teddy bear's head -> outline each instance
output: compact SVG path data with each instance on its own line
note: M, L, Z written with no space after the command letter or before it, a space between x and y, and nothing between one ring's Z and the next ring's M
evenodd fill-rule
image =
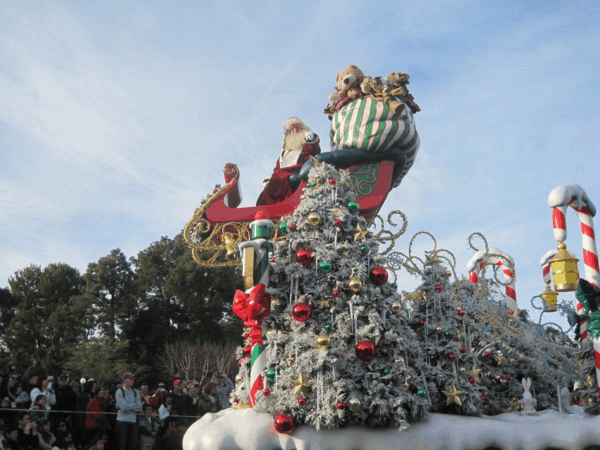
M358 88L364 77L364 74L361 69L354 65L349 65L341 71L338 74L336 78L336 89L342 96L353 88Z

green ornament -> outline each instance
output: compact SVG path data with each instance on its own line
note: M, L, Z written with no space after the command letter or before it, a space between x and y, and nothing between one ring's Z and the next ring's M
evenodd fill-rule
M313 198L318 199L319 198L319 194L315 194L314 193Z
M380 297L378 296L373 296L372 299L373 302L378 302L380 299Z
M367 389L367 393L370 395L372 392L370 389Z
M446 308L450 308L451 304L449 303L445 303L444 305Z
M278 228L281 233L281 234L286 235L288 234L289 228L287 223L285 222L281 222L278 224Z
M366 245L362 245L360 248L360 249L362 252L366 252L368 249Z
M325 329L327 332L331 331L332 327L332 325L331 324L327 324L325 325Z
M396 283L394 283L392 284L393 288L397 289L398 288L398 284Z
M276 378L276 371L273 369L268 369L266 373L266 377L269 382L275 382Z
M510 346L514 348L515 346L516 348L516 343L510 343Z
M206 199L202 199L201 202L201 204L205 204L206 203Z
M313 184L311 183L307 183L307 187L310 188L314 187L313 186Z
M404 313L405 312L408 317L409 315L409 311L406 309L404 309Z
M470 392L467 391L465 394L468 398L470 396Z
M445 334L447 336L451 336L451 332L450 331L446 331Z
M307 349L307 347L303 345L299 345L301 346L299 347L301 351L306 351Z
M390 369L389 368L385 368L384 370L384 374L388 374L390 373Z
M347 204L347 207L351 213L357 213L359 210L359 203L355 201L352 201Z
M430 359L434 359L435 357L435 355L430 355L430 357L429 355Z
M215 189L220 189L221 187L221 185L220 184L216 184L215 187Z
M198 238L200 237L200 233L199 232L195 234L195 237Z
M329 262L321 261L319 264L319 270L323 273L327 273L331 272L332 268L332 264Z
M426 389L421 389L417 391L417 395L421 398L427 398L427 393Z

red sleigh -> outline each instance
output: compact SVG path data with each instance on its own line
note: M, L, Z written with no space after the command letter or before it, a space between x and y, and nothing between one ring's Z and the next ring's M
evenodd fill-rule
M255 216L258 211L263 211L265 217L277 224L284 216L291 215L300 203L306 181L302 181L292 196L277 204L238 208L241 201L239 186L239 170L236 164L227 163L223 170L226 184L222 187L217 186L195 211L193 216L184 229L184 238L193 251L193 256L197 263L203 266L219 267L240 265L241 261L236 256L238 244L251 239L249 224L255 220ZM360 214L370 222L374 219L390 191L394 165L392 161L385 160L378 162L373 162L352 166L346 169L350 173L351 187L356 193L360 208ZM273 241L284 239L276 226Z

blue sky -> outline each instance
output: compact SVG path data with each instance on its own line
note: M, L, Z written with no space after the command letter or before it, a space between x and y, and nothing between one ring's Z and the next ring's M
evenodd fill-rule
M257 2L231 1L128 2L8 1L0 3L0 286L8 285L8 277L26 266L65 262L84 272L87 266L119 246L129 258L162 236L178 234L213 184L222 183L222 166L229 161L239 164L246 206L252 204L261 189L260 180L272 171L280 147L282 126L290 116L299 116L322 137L326 151L329 120L321 113L339 70L352 63L374 76L400 70L411 75L410 90L423 110L416 117L422 145L414 166L401 185L390 194L383 212L400 208L409 218L407 237L398 242L398 250L407 251L410 236L423 229L436 235L439 245L455 253L460 274L473 253L465 243L472 231L482 232L490 243L516 260L517 295L522 308L544 288L538 259L554 246L547 195L558 184L578 182L595 202L600 205L597 147L599 125L600 11L595 2L555 1L526 2L448 1L361 2L357 1ZM575 212L568 212L569 248L580 256L581 239ZM418 285L418 281L404 274L399 283L409 291Z

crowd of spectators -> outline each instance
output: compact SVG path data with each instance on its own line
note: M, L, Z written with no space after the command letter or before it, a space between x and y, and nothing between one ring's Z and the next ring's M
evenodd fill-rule
M0 379L0 450L169 450L181 449L183 436L189 425L208 412L215 412L230 407L229 398L234 386L230 379L222 372L215 372L210 381L201 387L198 381L184 381L176 374L167 382L160 382L152 388L145 382L136 387L133 374L126 372L121 381L110 386L101 385L92 379L76 381L70 379L69 374L62 374L56 378L47 375L44 365L35 360L21 377L15 362L11 361Z

